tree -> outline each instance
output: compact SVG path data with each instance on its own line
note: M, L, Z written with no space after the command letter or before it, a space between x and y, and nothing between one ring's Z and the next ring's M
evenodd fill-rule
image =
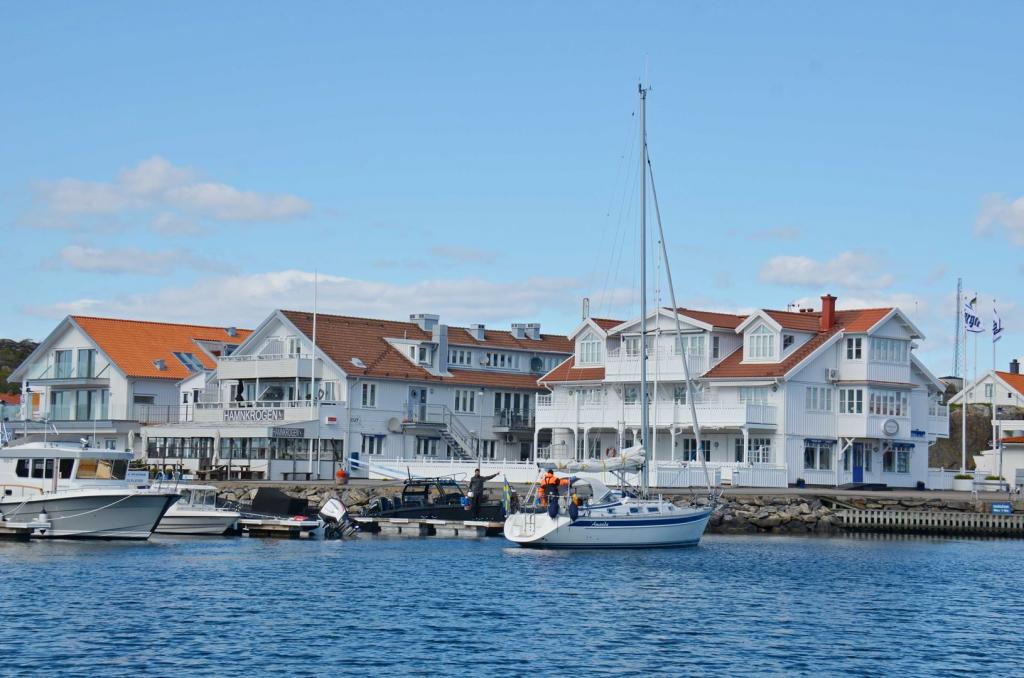
M38 344L28 339L17 341L9 339L0 339L0 392L7 393L20 393L21 385L17 383L8 383L7 378L11 372L15 369L28 357Z

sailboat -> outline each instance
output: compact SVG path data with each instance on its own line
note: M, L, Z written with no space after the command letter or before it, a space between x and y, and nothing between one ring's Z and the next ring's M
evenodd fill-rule
M650 495L648 445L650 432L647 369L646 180L650 167L647 156L645 121L647 89L639 85L641 158L640 177L640 295L641 339L640 382L641 426L638 443L613 460L594 461L538 460L538 468L555 472L563 479L559 483L574 489L562 496L553 493L543 500L544 507L531 506L528 498L526 507L509 515L504 523L504 536L510 541L524 547L561 548L631 548L689 546L698 544L716 507L718 497L710 483L710 475L704 465L709 500L706 505L676 506L662 497ZM703 449L685 351L679 351L686 383L687 395L698 450ZM673 308L677 308L652 173L651 185L657 211L661 246ZM612 488L593 477L576 477L571 474L611 472L620 479L620 487ZM640 476L639 488L626 487L629 474ZM583 486L589 487L589 497L585 503L574 500L571 495L584 495ZM677 336L681 335L680 320L676 315ZM697 455L705 464L704 455ZM535 486L531 496L539 489Z

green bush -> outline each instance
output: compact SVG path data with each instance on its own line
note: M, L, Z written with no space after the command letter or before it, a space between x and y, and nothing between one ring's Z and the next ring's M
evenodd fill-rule
M969 474L958 474L954 476L954 479L965 480L972 480L973 476Z
M1001 477L996 475L987 475L984 480L992 480L997 481L1001 480Z

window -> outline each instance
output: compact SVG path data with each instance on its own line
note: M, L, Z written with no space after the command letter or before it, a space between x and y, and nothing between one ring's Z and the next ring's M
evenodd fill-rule
M416 437L416 455L423 456L435 457L437 456L440 440L436 438Z
M883 472L894 472L895 468L895 452L887 448L883 454Z
M804 456L804 469L831 470L832 466L831 462L833 453L834 443L822 441L805 441Z
M739 391L739 398L741 402L765 404L769 401L769 387L741 387Z
M766 464L771 462L771 453L772 439L766 438L750 438L748 441L748 452L749 462L757 464Z
M601 360L601 340L597 335L591 332L586 335L580 342L580 364L598 364Z
M627 336L622 338L622 349L626 357L640 357L640 336Z
M476 412L475 405L476 391L472 389L455 389L455 412L464 413L472 413Z
M910 461L910 451L905 449L903 450L897 450L897 473L909 473L910 471L909 467Z
M381 435L374 435L362 434L362 453L369 455L381 455L383 452L383 444L386 436Z
M431 362L431 357L429 347L424 346L420 346L418 349L418 362L426 364Z
M673 349L676 355L684 354L688 356L693 356L702 357L705 352L705 336L701 334L678 335Z
M805 406L807 411L816 412L832 412L832 389L828 387L807 387L805 393Z
M296 336L290 336L285 339L287 350L287 356L296 356L300 354L301 350L301 344L299 338Z
M96 350L92 349L78 349L78 355L77 376L80 378L90 378L96 376L95 369Z
M697 447L695 438L684 438L682 441L682 460L697 461ZM701 448L704 460L706 461L710 460L710 441L705 439L701 441Z
M454 365L472 365L472 351L463 349L450 349L449 354L448 363Z
M991 399L993 396L993 384L987 382L984 387L984 397Z
M603 390L600 388L586 388L578 390L579 397L582 405L600 405L603 400Z
M720 358L720 337L716 336L712 336L712 359L716 360Z
M80 459L76 477L79 479L109 479L124 480L127 469L129 463L124 460Z
M55 369L54 378L70 378L72 375L72 350L59 350L55 352Z
M367 408L376 408L376 384L368 383L364 383L362 386L362 397L361 399L362 407Z
M895 363L902 364L908 361L909 342L902 340L871 337L871 361Z
M849 360L862 360L862 337L848 337L846 340L846 358Z
M674 403L678 405L685 405L687 402L687 387L684 383L683 385L676 385L673 390L673 395Z
M481 440L481 454L484 459L495 459L496 453L496 440Z
M191 372L196 372L204 370L205 368L201 362L194 354L186 352L172 352L176 359Z
M748 340L748 358L761 360L775 358L775 335L773 331L762 325L750 333Z
M639 400L639 386L626 386L624 389L624 405L636 405Z
M839 414L863 414L863 389L844 388L839 390Z
M782 347L784 351L792 346L795 340L794 335L783 335L783 343Z
M869 395L869 413L884 416L909 416L908 405L908 394L904 392L892 391L889 390L877 391L872 390Z

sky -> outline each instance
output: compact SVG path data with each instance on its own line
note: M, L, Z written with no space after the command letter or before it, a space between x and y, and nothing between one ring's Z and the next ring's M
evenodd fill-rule
M626 318L638 311L638 82L647 82L648 141L679 305L733 312L819 303L820 294L835 293L840 308L899 305L926 335L917 352L937 376L951 373L958 276L989 323L994 298L1005 325L998 365L1023 352L1024 153L1020 3L886 2L242 3L0 3L0 239L7 274L0 337L41 339L68 313L254 327L275 308L312 308L315 277L319 311L400 319L412 313L437 313L450 324L540 321L545 332L570 332L579 322L582 297L590 298L592 314ZM662 266L651 260L652 291L668 304ZM993 364L989 333L979 338L979 369Z

